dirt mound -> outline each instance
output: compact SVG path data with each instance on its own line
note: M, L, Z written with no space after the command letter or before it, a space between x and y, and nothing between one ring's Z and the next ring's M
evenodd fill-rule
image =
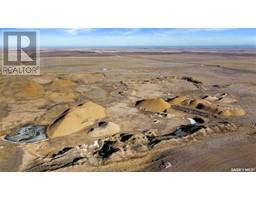
M212 105L211 102L208 101L204 99L192 99L185 96L178 96L171 99L168 99L168 102L172 105L179 105L188 106L194 108L201 109L205 109L203 110L211 108Z
M247 113L241 108L228 108L224 109L220 111L219 112L218 114L224 117L236 117L243 116Z
M211 96L207 95L208 96L205 96L201 99L204 99L208 101L215 102L219 100L219 98L215 96Z
M233 98L227 97L224 98L219 100L218 99L218 103L220 103L229 104L238 102L238 100Z
M185 96L177 96L173 98L167 100L169 104L170 103L172 105L181 105L182 103L183 102L189 98Z
M224 104L236 103L237 101L238 100L234 98L230 96L229 97L227 93L223 93L221 94L217 94L213 96L207 95L202 98L203 99L204 99L211 102L226 103Z
M47 130L47 133L50 138L53 138L67 135L80 131L85 128L94 124L96 120L104 118L106 116L105 112L105 108L101 106L90 101L89 102L82 104L81 104L70 109L68 109L58 116L49 126Z
M98 127L94 127L89 130L88 135L94 137L102 137L109 136L113 135L117 133L121 130L119 125L112 122L107 122L103 121L105 122L99 122L97 126Z
M58 92L48 92L47 95L48 99L53 102L58 103L62 103L73 102L78 96L77 94L71 91L70 91L66 93Z
M200 99L195 99L191 100L188 100L184 102L184 105L187 105L193 108L202 109L208 111L213 111L215 110L215 106L210 102L206 100Z
M210 113L222 116L223 117L236 117L243 116L247 113L241 108L237 107L233 107L225 105L217 104L218 103L211 101L215 98L209 98L209 96L203 97L203 99L191 99L183 96L179 96L167 101L171 104L171 105L175 107L176 105L180 106L184 106L190 108L190 109L201 110ZM221 102L224 104L226 104L226 102ZM230 102L233 103L233 101ZM224 98L223 96L223 98L222 101Z
M73 81L61 79L58 79L54 80L50 86L51 89L53 90L68 89L74 86L75 84Z
M28 83L24 85L25 86L21 88L18 94L18 96L29 97L38 97L43 95L44 93L45 92L43 87L39 84L35 82L31 81L28 82Z
M94 83L101 82L105 79L105 75L102 73L95 72L97 73L93 73L79 74L69 74L67 77L67 79L69 79L75 82L81 82L86 84L90 83Z
M170 108L170 104L161 98L157 98L153 99L148 99L140 101L136 103L137 108L143 111L154 112L163 112L165 110Z
M50 85L47 93L47 97L48 97L50 101L57 103L72 102L78 97L75 91L74 90L75 83L73 81L64 79L55 79Z
M17 99L20 98L29 98L42 97L45 93L44 87L38 83L34 81L29 77L13 76L9 77L8 75L8 78L4 77L5 78L1 77L0 80L0 89L1 97L5 97L5 98L1 98L2 102L3 100L7 100L9 104L10 103L9 100L5 99L6 98L9 97L14 100L19 100Z
M40 76L38 77L33 77L32 80L40 84L45 85L51 83L52 83L53 77L49 76Z

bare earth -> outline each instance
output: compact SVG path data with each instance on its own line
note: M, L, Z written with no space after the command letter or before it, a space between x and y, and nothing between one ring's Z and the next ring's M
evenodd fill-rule
M256 51L248 49L243 50L223 49L186 49L182 50L160 49L45 49L41 51L41 76L0 76L0 89L1 93L0 102L0 171L231 171L238 170L255 171L256 161Z

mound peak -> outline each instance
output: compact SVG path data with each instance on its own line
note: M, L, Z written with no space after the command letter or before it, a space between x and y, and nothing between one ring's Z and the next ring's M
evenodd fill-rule
M90 101L83 104L78 105L70 109L66 110L62 113L48 126L47 133L50 138L58 137L72 134L73 133L80 131L94 124L96 120L104 118L106 116L105 109L105 108L93 102Z
M156 98L152 99L146 99L141 101L137 104L137 108L144 111L153 112L163 112L165 110L170 108L170 104L161 98Z

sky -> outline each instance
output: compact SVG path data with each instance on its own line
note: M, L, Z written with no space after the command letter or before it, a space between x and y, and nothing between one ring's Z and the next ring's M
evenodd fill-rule
M76 29L64 29L0 29L0 46L3 46L2 32L7 31L24 31L28 30L30 31L37 30L40 34L40 47L45 48L50 47L57 48L66 47L64 48L103 47L213 47L220 48L218 47L245 48L256 48L256 29L227 29L205 28L174 29L144 28L140 29L108 28L100 28L92 29L94 28Z

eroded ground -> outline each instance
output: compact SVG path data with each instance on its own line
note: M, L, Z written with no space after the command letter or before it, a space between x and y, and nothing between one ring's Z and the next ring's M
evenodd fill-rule
M1 76L0 83L1 96L0 113L1 122L0 159L0 171L229 171L233 168L256 168L256 162L256 110L255 106L256 92L256 52L251 50L241 51L227 50L196 52L169 52L164 50L152 51L127 51L119 52L115 50L98 51L52 51L44 50L41 54L41 76Z

